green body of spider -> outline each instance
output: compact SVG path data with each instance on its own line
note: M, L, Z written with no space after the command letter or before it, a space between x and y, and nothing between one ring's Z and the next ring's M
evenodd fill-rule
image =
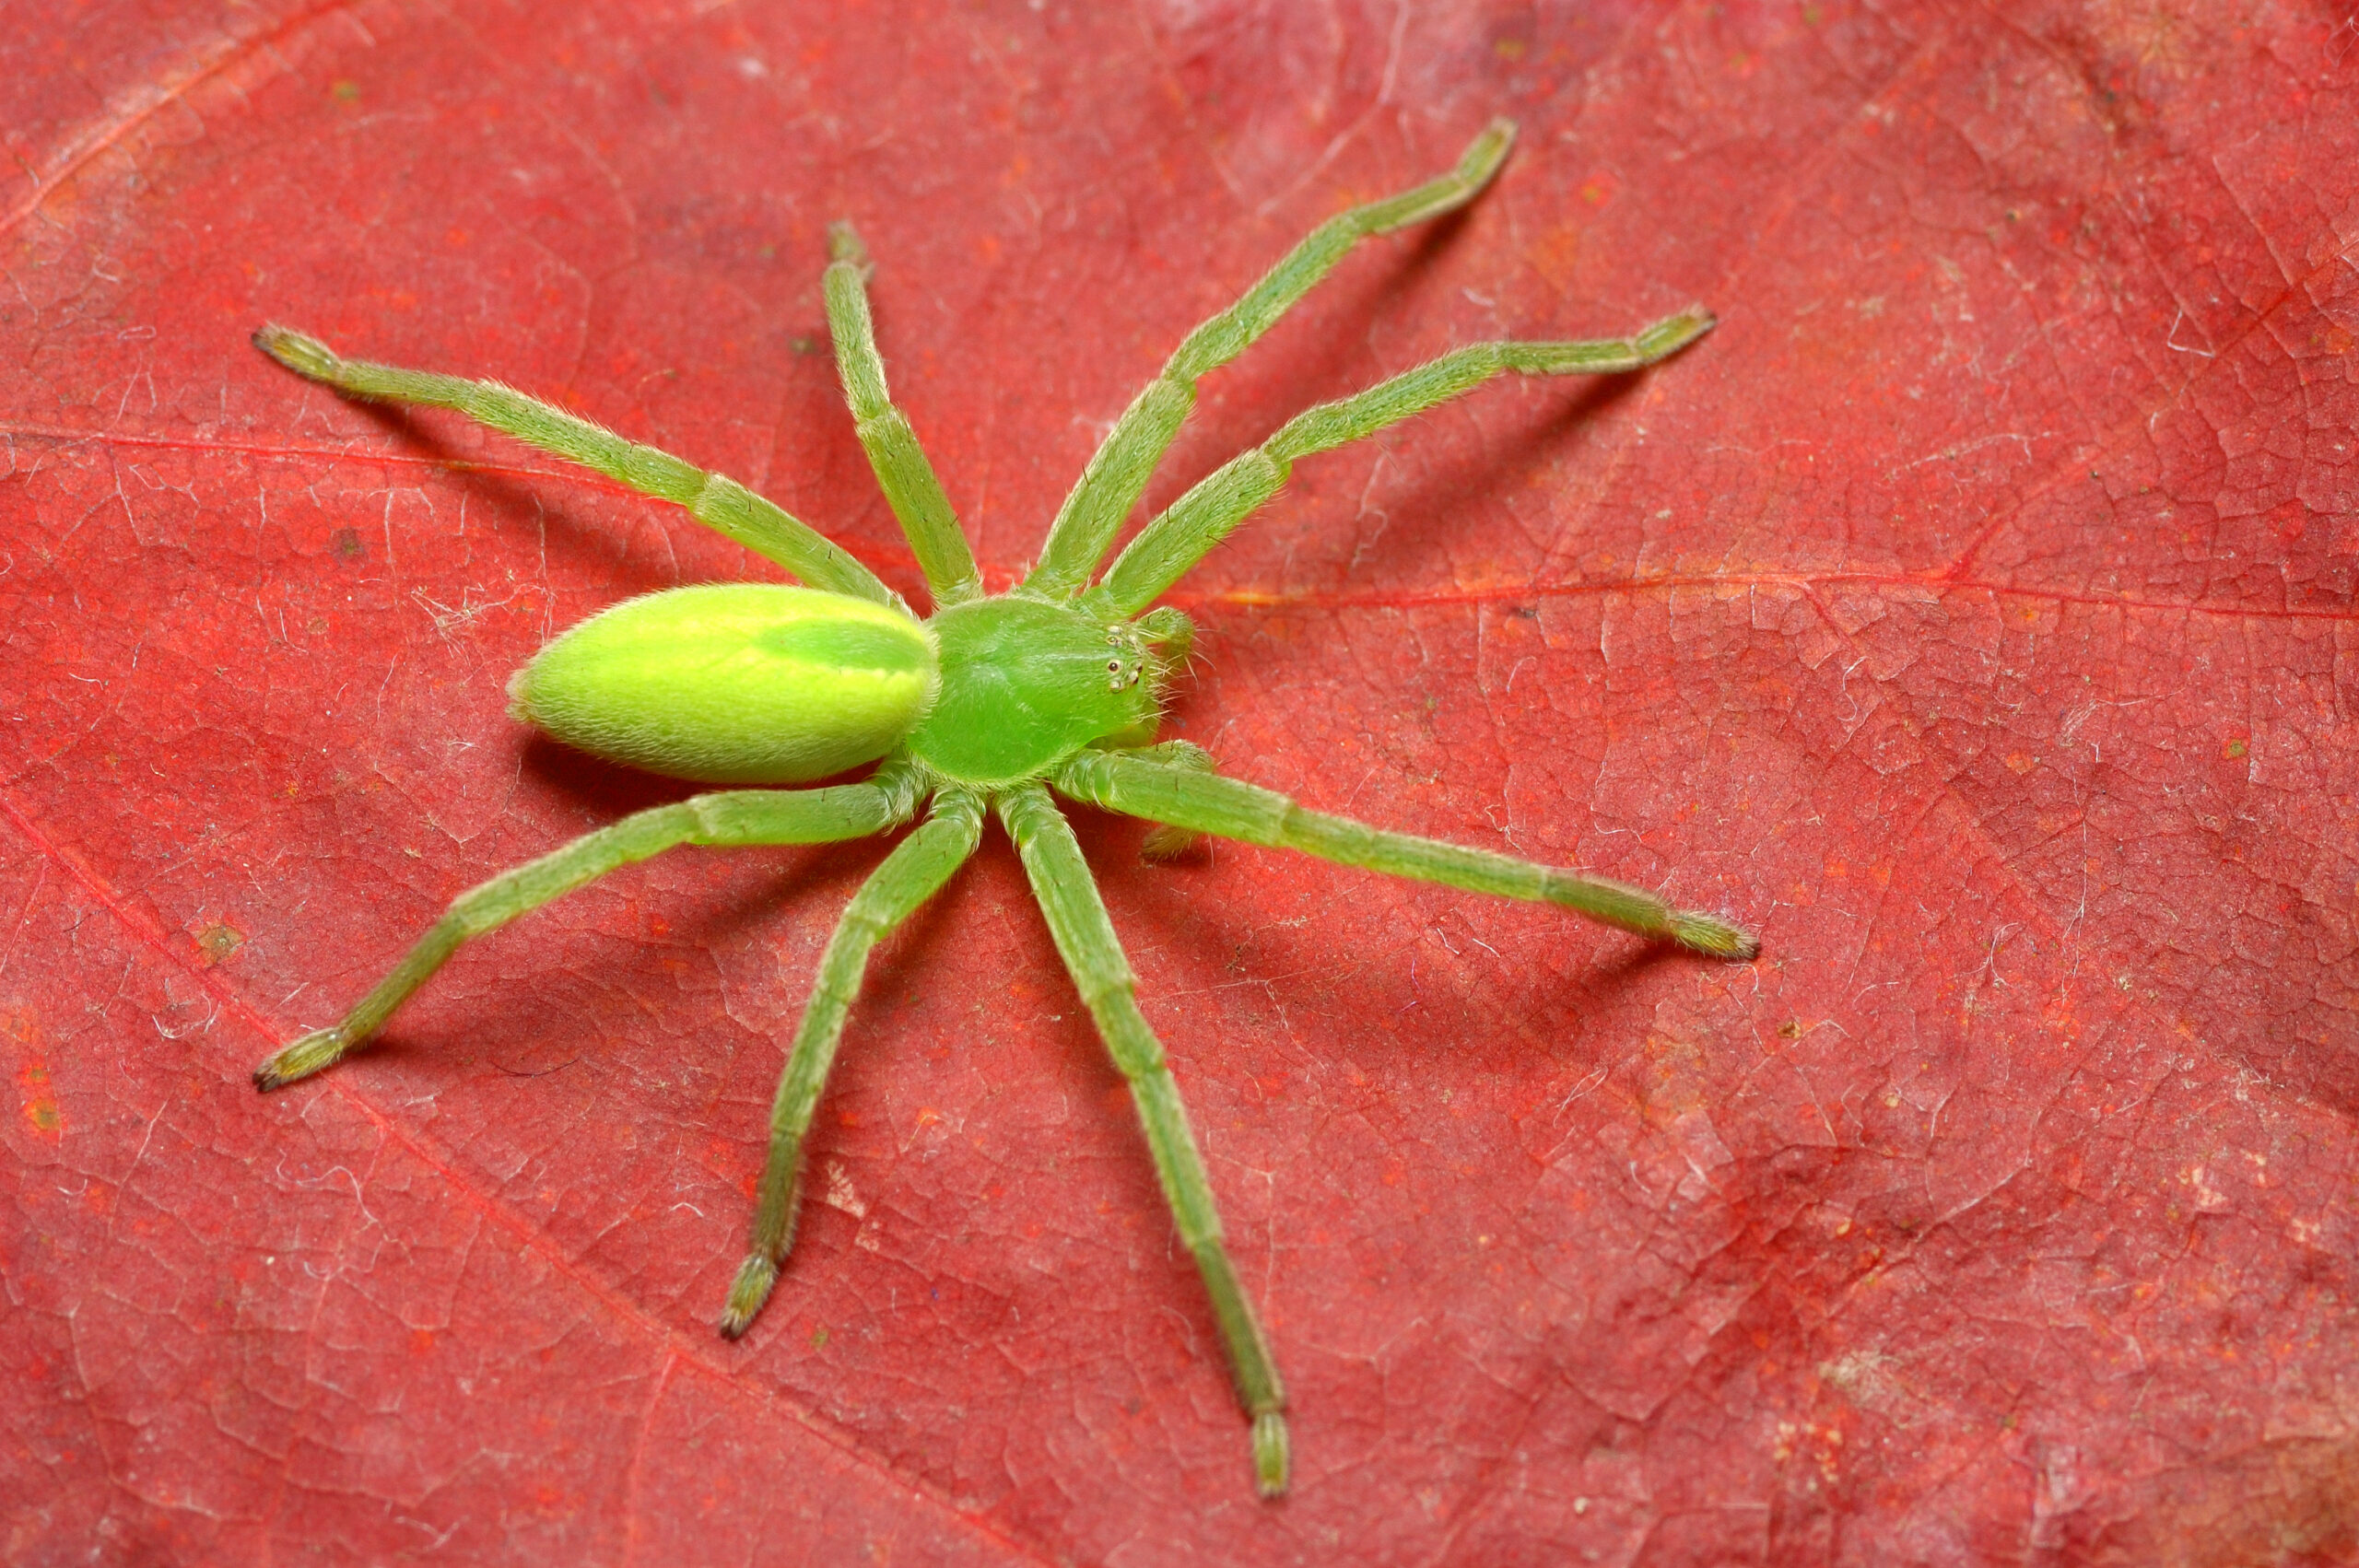
M1090 580L1193 400L1195 379L1242 352L1358 240L1453 210L1483 189L1508 153L1513 127L1500 121L1476 140L1449 175L1328 220L1226 311L1192 333L1108 436L1053 522L1038 564L1012 592L985 598L969 548L907 423L888 400L865 299L865 257L847 228L834 231L825 288L830 327L859 437L924 572L935 614L921 621L873 573L796 520L741 486L496 384L343 359L316 340L272 326L255 342L288 369L358 398L448 407L663 498L778 563L806 587L747 583L681 588L627 602L573 628L539 652L511 685L518 716L589 752L671 777L729 785L805 783L877 762L865 781L806 790L727 789L639 813L464 894L343 1022L299 1039L255 1070L265 1091L323 1069L363 1042L460 944L617 867L678 845L740 846L836 841L882 832L929 810L856 895L830 941L781 1077L750 1243L720 1325L740 1336L768 1296L792 1240L804 1141L872 946L944 883L977 846L987 810L1010 832L1060 953L1132 1093L1166 1196L1207 1289L1251 1434L1257 1483L1265 1497L1284 1492L1290 1464L1282 1384L1224 1246L1209 1185L1177 1090L1077 842L1049 791L1158 823L1161 847L1205 832L1478 891L1550 901L1623 928L1720 957L1750 958L1756 944L1739 928L1629 886L1311 813L1273 792L1216 776L1198 748L1153 741L1167 682L1184 664L1191 628L1180 614L1148 605L1281 486L1294 462L1415 415L1496 375L1625 371L1666 357L1710 328L1696 307L1625 339L1475 345L1297 417L1154 517L1094 583Z

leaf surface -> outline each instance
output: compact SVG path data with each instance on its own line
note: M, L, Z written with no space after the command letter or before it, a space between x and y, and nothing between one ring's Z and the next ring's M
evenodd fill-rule
M2334 1562L2359 1550L2353 1122L2359 1098L2353 572L2359 562L2359 49L2328 8L2136 4L1288 7L565 4L124 4L0 26L0 1053L11 1079L0 1205L0 1556L13 1562ZM1653 884L1759 930L1758 965L1691 962L1555 915L1226 845L1173 870L1138 865L1139 825L1076 814L1194 1115L1238 1262L1294 1397L1297 1492L1257 1504L1210 1320L1112 1073L999 838L877 958L821 1114L802 1244L764 1317L734 1346L710 1328L738 1253L772 1084L828 928L881 847L663 857L471 946L360 1059L264 1099L252 1063L351 1003L458 891L678 788L574 758L505 717L506 676L557 629L630 592L768 573L677 513L453 420L339 403L245 346L273 319L370 358L502 379L758 488L914 594L918 579L841 409L816 287L830 220L859 226L891 380L998 588L1015 580L1097 437L1178 340L1324 216L1428 176L1496 112L1523 127L1500 182L1464 216L1369 244L1205 394L1148 497L1157 505L1297 411L1469 341L1619 334L1700 298L1722 325L1671 364L1602 383L1500 386L1321 458L1174 595L1203 628L1176 731L1309 805Z

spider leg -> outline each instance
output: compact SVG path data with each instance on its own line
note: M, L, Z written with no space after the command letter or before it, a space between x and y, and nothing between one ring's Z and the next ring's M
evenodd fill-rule
M1058 597L1083 587L1132 509L1194 401L1196 380L1238 356L1330 271L1359 240L1430 219L1461 206L1480 193L1502 165L1515 135L1512 121L1496 120L1470 145L1452 171L1404 193L1345 211L1320 225L1232 306L1194 329L1109 432L1051 525L1039 563L1026 579L1026 587Z
M1146 525L1123 551L1086 602L1109 614L1133 614L1171 586L1283 485L1297 459L1346 443L1437 406L1504 372L1535 375L1623 372L1658 362L1708 332L1714 319L1698 305L1625 338L1553 343L1491 343L1459 349L1347 398L1313 407L1296 416L1262 443L1213 472Z
M255 346L292 371L359 400L449 408L546 451L586 466L646 495L683 505L696 521L771 560L810 587L896 605L898 598L854 557L770 502L724 475L709 474L663 451L639 444L502 384L345 358L306 334L271 324L254 333Z
M252 1073L258 1089L270 1091L327 1068L361 1044L463 944L616 869L681 844L728 847L836 841L871 836L908 817L915 802L915 773L905 765L889 764L866 783L807 790L736 790L710 793L635 813L462 894L386 977L337 1024L305 1035L262 1063Z
M947 787L938 792L928 821L900 843L856 893L831 936L777 1090L770 1122L770 1141L745 1258L733 1283L719 1327L732 1340L743 1335L770 1293L794 1237L803 1144L841 1037L849 1010L860 989L868 957L875 942L908 919L970 856L980 836L980 801L969 790Z
M1653 938L1669 939L1705 954L1739 960L1755 957L1759 943L1751 934L1715 915L1673 907L1653 894L1615 882L1438 841L1376 829L1350 820L1306 810L1280 793L1193 767L1132 754L1085 751L1062 766L1051 778L1058 790L1078 801L1174 827L1267 846L1296 848L1339 863L1488 894L1555 903L1607 924Z
M850 226L839 223L829 228L830 263L823 276L823 292L839 372L860 439L889 504L916 555L938 610L979 596L982 583L972 553L934 472L903 415L890 403L866 295L867 253Z
M1286 1488L1289 1461L1284 1391L1265 1340L1228 1255L1204 1168L1162 1047L1135 1003L1135 982L1071 827L1043 788L1029 782L997 796L997 811L1016 847L1059 952L1133 1095L1164 1192L1181 1237L1194 1258L1213 1305L1240 1404L1250 1420L1257 1480L1262 1496L1275 1497Z

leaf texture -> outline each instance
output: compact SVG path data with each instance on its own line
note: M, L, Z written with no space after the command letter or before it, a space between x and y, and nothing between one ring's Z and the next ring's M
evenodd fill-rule
M2359 1375L2354 1375L2359 486L2359 43L2335 7L2137 0L1776 5L682 5L643 0L42 6L0 5L0 1558L11 1562L2329 1563L2359 1555ZM349 1004L459 890L675 789L535 743L504 715L504 680L555 631L630 592L774 572L678 514L451 419L340 404L245 345L271 320L376 359L499 378L756 486L916 596L919 580L842 412L817 287L830 220L859 226L892 382L998 589L1016 579L1098 435L1181 336L1325 215L1430 175L1498 112L1523 127L1499 183L1463 216L1367 245L1206 394L1148 497L1157 506L1298 410L1469 341L1614 334L1702 299L1722 325L1672 364L1604 383L1500 386L1321 458L1174 595L1203 628L1175 732L1309 805L1659 886L1760 930L1758 965L1694 963L1558 916L1233 846L1148 869L1137 825L1077 813L1294 1395L1297 1492L1259 1504L1210 1322L1133 1124L1001 839L878 956L821 1117L803 1242L763 1319L734 1347L710 1328L737 1255L780 1058L831 921L882 847L663 857L471 947L362 1058L269 1099L246 1086L252 1062Z

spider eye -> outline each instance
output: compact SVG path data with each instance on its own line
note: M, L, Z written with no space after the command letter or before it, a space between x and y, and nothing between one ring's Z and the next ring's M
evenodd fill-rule
M1121 660L1117 658L1109 661L1107 667L1110 673L1120 673L1122 668Z

